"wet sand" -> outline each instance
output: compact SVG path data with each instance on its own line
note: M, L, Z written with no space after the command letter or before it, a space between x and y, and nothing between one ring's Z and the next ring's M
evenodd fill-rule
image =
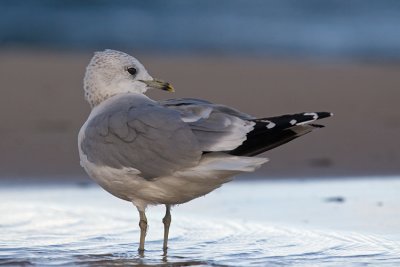
M12 181L0 181L0 265L12 266L31 265L45 266L49 265L68 266L74 265L95 266L101 265L114 266L136 265L145 266L190 266L194 265L229 266L398 266L400 262L400 218L394 215L400 212L399 197L400 177L388 178L377 177L373 179L319 180L284 180L243 182L231 182L206 196L173 208L168 256L163 256L162 249L163 226L161 220L164 215L163 206L148 208L149 229L144 258L137 254L139 232L137 211L132 204L115 198L94 184L58 183L33 183L22 186Z
M306 111L332 111L336 116L323 122L327 127L265 154L272 160L255 175L269 177L296 176L319 177L356 175L395 174L400 172L400 144L397 140L400 128L400 115L397 102L400 98L400 65L392 65L365 63L331 63L259 58L241 58L138 55L152 75L172 82L178 93L151 92L150 96L160 99L176 97L196 97L236 107L246 112L259 116L267 116ZM60 178L85 175L78 163L77 134L89 112L89 106L83 101L82 78L91 53L69 53L38 51L1 51L0 56L1 105L0 120L0 177L45 177Z

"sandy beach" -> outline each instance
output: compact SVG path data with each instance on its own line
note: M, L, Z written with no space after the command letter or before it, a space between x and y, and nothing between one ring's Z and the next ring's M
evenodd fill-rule
M173 83L177 93L150 92L150 96L159 99L182 97L192 97L203 98L213 102L229 105L258 116L267 116L308 111L332 111L336 116L321 122L327 127L264 154L272 160L252 176L261 177L288 177L297 176L310 177L384 175L398 174L400 170L400 144L397 140L400 128L400 115L398 108L400 77L400 65L377 63L350 63L342 62L332 63L298 60L282 60L265 58L168 56L134 54L145 64L152 75ZM92 53L4 50L0 52L1 109L0 116L0 177L49 177L53 179L67 177L85 177L84 172L79 165L77 147L77 133L89 113L89 107L83 98L82 81L86 65L91 57Z

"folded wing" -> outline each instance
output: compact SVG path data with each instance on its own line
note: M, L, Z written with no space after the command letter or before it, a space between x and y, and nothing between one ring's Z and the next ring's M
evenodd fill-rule
M168 108L179 112L182 120L188 124L199 143L199 145L202 151L207 152L227 151L235 149L243 143L247 138L247 134L253 130L256 123L252 121L253 117L232 108L226 106L213 104L203 100L191 99L174 99L161 102L162 105Z
M236 156L253 156L288 142L309 132L316 127L323 127L312 123L316 120L331 116L327 112L303 113L258 119L227 106L213 104L204 100L190 99L177 99L155 102L144 96L140 97L128 94L111 98L88 120L80 146L82 151L90 162L115 168L132 168L138 170L144 178L149 179L170 175L176 172L195 167L204 162L204 157L211 157L212 161L223 161L226 169L233 169L227 166L225 158ZM266 161L253 163L258 166ZM235 160L240 163L241 157L236 157Z
M326 112L309 112L257 119L249 115L226 106L213 104L204 100L190 99L174 99L160 102L166 107L180 112L181 119L189 125L199 142L201 149L205 152L211 152L222 151L228 154L240 156L253 156L274 148L312 131L313 129L324 127L320 125L313 124L314 121L331 116L333 114Z
M107 104L93 117L89 119L80 145L83 152L87 157L89 161L98 165L104 165L115 168L133 168L139 170L143 178L150 179L157 177L169 175L179 170L197 165L201 157L202 153L195 136L188 125L181 120L179 112L165 108L147 98L139 99L128 94L121 97L114 97L109 99Z

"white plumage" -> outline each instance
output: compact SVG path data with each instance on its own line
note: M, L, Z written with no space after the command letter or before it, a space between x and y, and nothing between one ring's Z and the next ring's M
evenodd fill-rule
M115 196L133 203L139 210L141 234L139 250L144 251L144 239L147 228L145 210L148 205L165 204L167 209L166 214L163 220L165 226L164 249L167 248L169 225L171 220L170 205L181 204L208 193L231 180L233 175L243 172L252 172L266 162L267 158L256 158L252 156L287 142L312 130L315 125L306 125L312 121L329 116L328 113L306 113L259 119L229 107L195 99L174 99L157 102L142 94L149 88L155 88L173 92L172 86L168 83L153 79L138 60L124 53L111 50L96 52L88 66L84 81L85 97L92 108L91 114L79 132L78 143L81 165L94 180L107 191Z

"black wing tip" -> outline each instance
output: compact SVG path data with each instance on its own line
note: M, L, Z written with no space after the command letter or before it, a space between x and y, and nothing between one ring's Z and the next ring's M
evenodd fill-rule
M255 119L251 121L256 122L256 128L266 128L270 130L280 130L292 127L301 125L310 124L315 121L333 116L333 113L329 112L304 112L302 113L290 114L274 117Z
M302 112L304 113L291 114L274 117L272 117L251 120L256 123L254 129L247 134L247 140L237 148L228 152L229 154L243 156L253 156L264 152L286 143L307 133L311 132L312 128L322 128L326 126L314 123L317 120L333 116L333 114L329 112ZM304 126L306 128L295 128Z
M318 117L317 119L321 119L325 118L332 117L334 114L330 112L314 112L316 113Z

